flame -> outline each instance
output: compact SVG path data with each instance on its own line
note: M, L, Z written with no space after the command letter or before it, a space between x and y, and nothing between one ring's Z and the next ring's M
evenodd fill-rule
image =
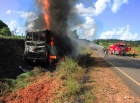
M39 3L41 3L44 17L46 23L46 27L43 28L46 29L50 30L50 20L49 9L50 5L48 0L38 0Z

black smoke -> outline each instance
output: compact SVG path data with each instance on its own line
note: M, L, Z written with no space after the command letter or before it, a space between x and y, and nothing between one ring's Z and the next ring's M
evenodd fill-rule
M48 12L50 16L50 30L53 35L54 33L55 39L55 44L65 55L68 54L75 54L73 53L78 51L76 51L77 47L77 43L71 40L68 35L68 25L69 17L73 17L69 15L71 15L71 10L74 5L76 2L76 0L46 0L49 2L50 6L50 8L46 11L44 12ZM38 7L40 12L39 13L38 19L35 20L34 25L35 23L34 29L44 29L44 27L47 27L45 23L45 21L43 17L42 4L37 1L39 0L36 0L37 6ZM73 20L74 22L74 18L72 18Z

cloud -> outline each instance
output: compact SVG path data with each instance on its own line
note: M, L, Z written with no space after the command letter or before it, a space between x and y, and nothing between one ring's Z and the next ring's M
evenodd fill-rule
M35 24L34 25L34 21L38 18L34 12L25 12L21 11L19 12L15 12L20 15L20 17L26 20L26 28L31 29L33 28Z
M95 34L96 30L94 19L90 18L91 17L86 17L86 23L84 25L84 29L85 29L83 38L86 39L90 40Z
M26 12L20 11L22 12L15 12L19 14L21 18L25 18L25 19L37 17L35 16L37 15L33 12Z
M110 2L110 0L97 0L97 2L93 3L93 7L89 7L85 8L84 5L85 4L80 3L75 6L72 10L73 13L77 13L81 16L85 17L85 21L87 21L83 24L79 24L74 27L78 30L79 29L83 29L83 38L86 39L90 40L93 39L94 36L96 32L96 28L94 19L92 19L93 16L101 14L106 8L107 6Z
M110 0L97 0L97 1L94 6L95 6L95 11L96 15L97 15L103 12L106 8L110 2Z
M11 32L15 35L25 35L25 31L27 30L27 27L20 27L19 23L17 21L13 20L8 23L6 23L10 29Z
M97 2L93 3L93 7L91 7L91 6L86 8L85 9L84 4L80 3L75 6L72 10L72 12L77 13L82 16L93 16L101 14L106 8L108 3L111 1L109 0L98 0Z
M84 34L83 39L92 40L95 34L96 29L95 28L92 28L85 30Z
M10 14L11 12L11 10L9 10L5 13Z
M6 23L10 29L10 31L16 30L15 29L17 26L17 21L12 20L12 21L9 22L11 23Z
M15 35L25 36L25 32L27 29L27 27L18 27L15 32L16 34Z
M115 13L120 9L123 4L127 4L128 2L128 0L97 0L97 1L92 3L92 6L90 6L86 8L83 3L76 4L75 8L74 6L72 10L73 13L77 13L82 16L86 16L84 17L89 16L95 16L101 14L107 7L111 7L111 11L114 13ZM114 3L111 3L112 2Z
M84 24L82 24L76 25L74 29L79 30L83 30L83 34L82 38L85 39L90 40L94 39L91 37L94 37L96 31L96 27L94 19L93 19L90 17L85 17L86 21ZM78 35L80 35L79 33Z
M25 19L32 18L36 17L36 14L34 12L30 12L18 11L13 11L9 10L5 12L8 14L13 13L19 14L20 17Z
M23 20L21 21L24 22L26 21L26 26L24 26L24 28L28 29L26 28L31 29L34 27L34 19L35 21L38 17L37 18L36 13L32 12L16 11L7 10L9 11L5 12L8 14L13 13L18 14L20 18L23 18L19 20ZM12 24L10 23L16 23L13 25L17 25L16 21L10 21L12 22L8 23L10 30L13 30L13 28L18 28L18 27L10 25Z
M72 10L73 13L77 13L82 16L92 16L96 15L95 12L94 8L92 7L85 8L83 4L81 3L79 4L77 4Z
M134 41L135 40L139 40L140 39L140 35L139 37L137 33L133 34L130 32L130 27L131 26L127 25L125 27L114 29L110 31L103 32L100 37L100 39L117 39L126 40L130 40Z
M114 2L111 9L113 13L116 13L120 8L123 4L127 4L128 2L128 0L114 0Z
M96 27L94 19L94 16L98 16L99 15L104 11L107 9L105 8L110 8L110 10L114 13L115 13L120 9L122 5L128 3L128 0L97 0L96 2L92 2L92 5L88 7L84 7L86 6L82 3L76 4L75 7L72 8L72 12L75 13L79 14L80 16L84 17L86 22L83 24L79 24L74 27L78 30L79 29L83 29L83 38L90 39L96 34ZM113 38L117 38L121 37L121 39L126 39L126 33L123 31L127 28L125 27L123 28L118 28L118 30L114 29L111 31L103 32L101 36L101 38L105 38L107 37L111 39ZM136 34L132 35L134 34L128 33L127 32L127 36L129 34L129 37L132 36L134 38L138 35ZM122 33L123 35L123 36L121 35ZM130 38L127 38L129 39L130 39Z
M35 18L36 17L36 13L32 12L28 12L20 11L13 11L9 10L5 13L10 14L8 13L13 13L18 14L20 18L26 19L31 18Z
M20 19L20 24L18 21L14 20L13 20L8 23L7 24L10 29L10 31L14 32L15 35L25 35L25 31L29 29L32 29L34 26L34 20L36 20L38 18L34 12L29 12L17 11L13 11L9 10L5 13L9 14L12 13L18 14ZM26 20L26 25L23 24L23 22L24 24Z

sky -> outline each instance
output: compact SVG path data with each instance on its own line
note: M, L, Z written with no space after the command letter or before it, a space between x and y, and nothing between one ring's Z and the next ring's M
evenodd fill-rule
M139 13L140 7L140 0L78 0L71 10L74 13L78 14L79 18L83 21L82 22L73 26L73 30L77 30L78 36L82 39L92 40L99 39L113 39L130 40L134 41L135 40L140 40L140 29L139 31L140 25L140 11ZM32 28L34 25L33 21L37 18L38 18L36 13L37 9L35 6L35 4L34 0L1 0L0 5L1 5L0 10L0 20L7 24L11 31L13 31L17 35L24 35L25 30L28 28ZM28 22L28 25L25 26L25 22Z

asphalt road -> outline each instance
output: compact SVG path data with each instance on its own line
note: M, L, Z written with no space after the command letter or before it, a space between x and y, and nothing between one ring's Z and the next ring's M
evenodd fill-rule
M131 57L123 56L119 56L119 57L116 55L108 54L108 58L104 58L104 54L103 51L99 50L94 50L94 52L98 54L104 61L105 59L105 62L107 62L112 70L120 77L121 77L126 84L139 96L140 96L140 59L133 58Z

